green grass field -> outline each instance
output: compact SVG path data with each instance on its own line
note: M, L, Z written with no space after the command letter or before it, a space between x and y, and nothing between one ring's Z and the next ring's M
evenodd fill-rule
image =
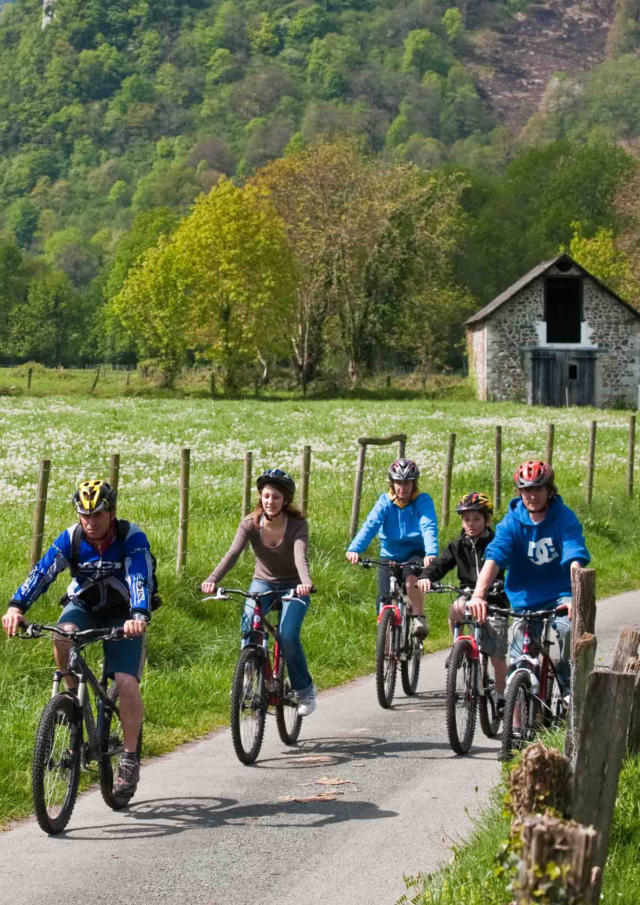
M302 632L312 672L321 688L372 670L375 635L375 573L348 566L344 558L351 507L358 436L407 432L407 451L422 467L421 488L432 493L439 513L447 438L452 430L457 434L452 500L472 488L492 492L494 425L503 425L503 501L510 499L510 470L522 458L544 454L547 421L556 423L555 465L561 493L582 519L597 572L599 596L640 586L640 522L636 504L627 501L625 476L628 412L528 409L513 405L415 400L263 401L162 398L96 398L79 395L2 397L0 405L0 597L7 601L28 571L38 461L47 456L52 463L44 542L48 542L74 520L69 498L77 482L91 476L108 476L109 455L117 451L121 458L119 514L146 528L159 563L159 577L165 604L155 616L149 634L149 664L144 679L147 754L157 754L226 721L231 673L238 646L238 612L234 604L202 605L198 585L228 546L240 517L244 450L253 450L255 473L270 465L280 465L298 476L303 445L312 446L309 510L312 574L319 589ZM30 760L35 726L52 678L49 643L1 640L0 651L0 820L30 812ZM181 580L175 576L180 449L192 448L188 568ZM384 488L386 469L396 450L374 448L366 461L362 515ZM591 509L583 502L589 419L598 419L597 469ZM428 601L432 623L431 648L447 644L446 600ZM57 601L64 589L61 578L31 613L40 621L57 618ZM233 572L233 583L246 584L251 576L252 558L246 555ZM459 531L456 515L440 534L443 543Z

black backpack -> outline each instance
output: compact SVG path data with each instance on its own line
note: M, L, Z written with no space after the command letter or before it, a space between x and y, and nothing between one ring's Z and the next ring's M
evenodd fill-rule
M72 577L75 577L78 571L79 557L79 551L83 536L83 531L82 526L79 522L74 529L71 540L71 551L69 559L69 567ZM151 611L157 610L162 605L162 599L158 592L158 585L156 572L157 564L155 556L150 551L150 556L152 564L152 570L150 596ZM123 519L116 519L116 538L123 546L130 528L130 522Z

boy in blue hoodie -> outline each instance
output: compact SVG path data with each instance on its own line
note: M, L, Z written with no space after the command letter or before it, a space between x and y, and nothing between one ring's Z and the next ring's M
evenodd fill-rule
M571 580L571 571L588 563L590 559L578 518L563 502L557 491L551 466L541 461L526 461L514 471L514 480L519 496L510 502L507 514L497 526L495 537L486 549L484 565L480 573L469 608L478 621L485 621L487 613L486 595L501 568L508 568L505 589L513 610L545 611L566 604L568 614L555 619L561 652L557 676L567 694L570 680ZM522 647L521 634L516 627L509 654L514 657Z
M374 537L378 536L380 540L380 559L402 562L414 560L417 565L428 565L438 554L438 534L436 514L433 501L429 494L418 491L419 468L412 460L400 459L392 463L388 471L389 491L381 494L362 526L347 549L346 556L349 562L355 564ZM428 632L424 612L424 596L417 586L417 578L410 568L406 566L403 576L415 618L414 623L414 634L420 639L424 639ZM389 570L382 567L378 573L379 577L378 610L384 597L389 595Z

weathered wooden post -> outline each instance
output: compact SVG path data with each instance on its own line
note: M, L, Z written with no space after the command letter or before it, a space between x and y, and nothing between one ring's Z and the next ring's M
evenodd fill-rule
M29 366L27 374L27 391L30 391L32 382L33 368Z
M300 496L300 509L305 517L307 513L310 470L311 452L311 445L305 445L303 449L302 466L302 476Z
M450 433L449 438L443 485L442 510L442 525L447 526L449 522L450 496L451 481L456 437L456 433Z
M401 459L405 458L406 442L406 435L399 435L398 444L398 458Z
M638 649L640 645L640 630L633 626L624 626L620 631L613 657L611 668L612 672L624 672L629 659L638 657Z
M547 436L546 445L545 460L547 464L552 465L554 446L554 434L555 428L553 423L549 423L547 430Z
M98 380L100 376L100 367L98 366L95 373L94 379L92 385L90 389L90 394L91 392L92 394L96 387Z
M565 738L565 754L570 757L575 767L575 762L588 680L593 669L597 644L595 636L596 596L595 570L581 568L572 572L572 597L573 601L572 616L571 649L572 672L571 677L571 692L567 730Z
M215 373L213 369L209 372L209 393L213 398L216 394L216 384Z
M631 414L629 421L628 456L627 459L627 493L629 497L633 497L634 473L635 445L635 432L636 418L635 414Z
M593 568L580 568L572 571L572 597L573 601L572 620L572 658L574 654L573 649L577 640L586 633L595 635L596 603L596 574Z
M495 513L497 514L501 507L501 472L502 450L502 430L501 425L496 425L494 438L495 450L494 479L494 486L493 490Z
M358 440L359 446L356 467L352 508L349 535L350 541L356 535L358 523L363 481L366 452L366 443L362 442L362 438Z
M599 900L599 891L601 880L601 868L594 867L596 855L598 834L595 829L571 821L545 815L527 817L520 826L520 836L522 844L519 879L515 882L516 905L540 904L561 901L568 905L596 905Z
M249 513L251 506L251 493L252 471L252 451L246 451L244 457L243 480L242 511L242 516L244 517Z
M627 752L631 755L636 755L640 750L640 658L632 657L626 662L625 672L635 675L634 696L629 724L627 740Z
M628 727L634 695L635 675L606 671L597 671L590 674L582 718L573 784L573 818L579 822L598 830L598 837L594 865L602 869L605 863L621 765L626 752ZM601 874L596 885L596 893L600 894Z
M176 571L180 576L186 567L187 553L188 527L189 486L190 468L190 448L182 448L181 453L180 488L178 543Z
M119 453L112 453L110 460L110 476L109 483L117 493L119 485L120 457Z
M34 513L33 534L31 549L31 569L38 562L42 554L42 545L43 539L48 487L50 472L50 459L41 459L37 488L36 505Z
M592 501L595 458L596 432L597 421L591 421L590 425L589 444L586 489L586 502L590 505Z

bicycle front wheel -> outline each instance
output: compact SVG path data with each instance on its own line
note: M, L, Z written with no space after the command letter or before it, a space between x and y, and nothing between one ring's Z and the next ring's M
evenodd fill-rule
M277 680L278 692L278 703L275 708L276 723L279 735L283 743L287 745L295 745L300 733L302 722L302 718L298 713L297 703L290 682L284 658L281 657L279 673Z
M497 710L497 694L495 677L495 673L490 658L484 653L481 660L482 664L482 671L483 693L480 697L478 702L481 728L486 737L492 738L496 737L499 731L500 725L500 720Z
M410 696L415 694L417 689L419 677L421 661L423 650L422 643L415 636L411 630L411 621L408 617L405 628L406 634L406 641L404 648L406 659L401 660L400 667L402 686L406 695Z
M32 782L35 813L40 827L49 834L60 833L68 823L76 801L80 769L82 734L82 717L77 703L70 695L62 693L52 697L44 709L36 736L32 775Z
M555 671L548 676L546 698L543 719L543 723L545 727L552 727L562 725L566 719L567 709L562 689L561 689Z
M99 774L102 797L107 805L114 810L119 810L125 807L131 799L115 795L113 790L114 776L118 766L119 760L124 750L124 736L120 716L116 710L109 708L105 708L102 735L102 747L99 768ZM110 686L107 695L113 707L119 707L119 696L116 684ZM141 728L137 746L137 756L140 761L142 745L142 728Z
M230 718L232 739L235 752L239 760L245 764L252 764L257 757L261 748L264 733L266 713L266 698L264 674L264 661L260 651L248 646L242 650L235 668L232 685Z
M388 609L383 612L381 620L378 626L376 653L376 688L378 701L381 707L390 708L394 695L396 682L399 640L399 629L395 621L395 613L393 609Z
M470 750L475 730L477 710L477 695L476 688L478 661L473 659L471 646L468 641L458 641L453 648L449 663L446 687L446 716L448 739L455 754L464 755Z
M530 677L524 669L515 674L509 684L505 702L505 708L503 724L501 752L501 760L510 760L516 752L523 749L532 740L534 733L532 714L534 703Z

